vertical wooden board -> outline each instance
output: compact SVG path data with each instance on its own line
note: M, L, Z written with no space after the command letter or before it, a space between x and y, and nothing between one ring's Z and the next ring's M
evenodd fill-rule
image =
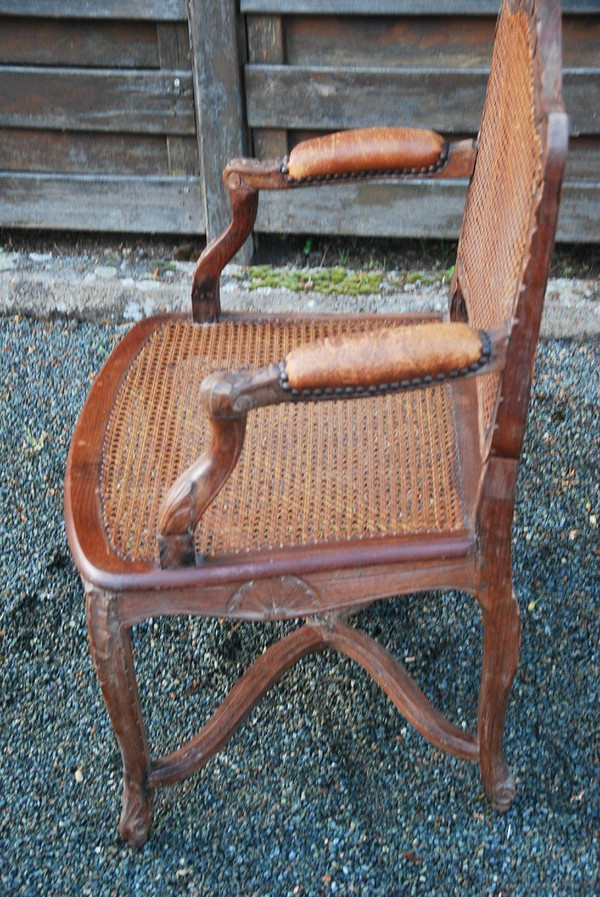
M193 75L199 151L205 187L204 194L206 226L209 239L223 231L230 222L231 214L228 198L221 179L222 170L230 159L244 155L245 139L241 86L241 69L242 61L237 29L238 22L233 3L214 2L214 0L189 0L189 26L192 51Z
M285 49L283 24L281 16L250 16L247 21L248 64L283 64L287 61ZM283 129L271 128L273 129L255 129L252 134L254 155L262 159L280 158L286 155L288 151L288 145L287 132Z

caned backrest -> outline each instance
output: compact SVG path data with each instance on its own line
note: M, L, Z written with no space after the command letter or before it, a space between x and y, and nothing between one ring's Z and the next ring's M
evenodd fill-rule
M533 355L538 332L558 205L557 196L551 210L545 183L552 174L548 169L549 113L562 111L560 92L560 6L558 0L505 0L498 21L490 75L478 143L477 160L467 198L459 242L452 309L454 318L463 314L475 328L489 329L518 321L518 307L521 302L529 303L528 333L518 335L527 345L526 358L515 358L515 352L509 352L509 362L522 366L528 394ZM496 374L477 378L481 442L484 453L489 452L501 402L511 399L505 388L512 380ZM539 215L554 217L545 232L551 245L543 248L535 238ZM519 410L524 423L527 407L526 399ZM532 279L532 265L536 268L534 288L530 288Z

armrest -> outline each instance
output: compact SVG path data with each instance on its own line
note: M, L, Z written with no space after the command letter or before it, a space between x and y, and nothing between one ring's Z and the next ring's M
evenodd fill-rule
M478 371L489 359L491 346L487 333L475 331L465 323L446 323L436 322L397 328L388 328L372 333L328 338L319 343L304 345L291 351L285 361L285 370L290 388L296 391L338 389L366 390L386 384L394 388L406 388Z
M431 173L443 166L447 160L448 146L440 135L429 130L402 128L371 128L339 132L301 142L291 151L286 168L288 175L295 181L339 176L391 171L418 173Z
M260 190L295 189L353 180L426 178L443 179L470 177L473 172L477 151L476 141L470 139L449 143L433 131L401 128L371 128L336 133L302 142L293 149L288 159L264 161L248 158L233 159L224 169L223 180L231 202L233 215L232 222L223 234L211 241L199 258L194 274L192 293L193 318L196 322L217 321L220 312L219 281L222 270L244 243L252 231L258 210L258 194Z
M229 477L242 451L247 414L252 409L280 403L359 398L424 387L449 379L468 377L501 369L504 362L508 332L503 329L491 332L477 331L462 323L431 323L327 339L292 350L283 362L248 372L216 372L204 378L200 390L200 404L208 415L212 430L211 444L205 454L178 478L165 497L159 518L159 545L161 566L168 567L195 563L194 532L203 514Z

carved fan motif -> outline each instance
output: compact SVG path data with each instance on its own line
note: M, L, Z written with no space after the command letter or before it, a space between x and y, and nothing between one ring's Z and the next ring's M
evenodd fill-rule
M299 577L291 576L280 577L246 582L233 594L226 607L231 614L243 610L245 616L251 615L256 618L267 619L281 619L295 617L301 614L322 609L322 602L320 597L311 586Z

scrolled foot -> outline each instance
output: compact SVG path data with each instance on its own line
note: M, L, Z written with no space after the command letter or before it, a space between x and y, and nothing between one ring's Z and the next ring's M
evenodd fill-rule
M500 813L506 813L512 805L516 792L516 786L514 778L507 764L503 762L494 771L491 782L484 783L485 791L494 809Z
M129 782L124 782L123 804L119 827L119 832L122 838L132 847L141 848L146 842L153 812L153 789Z

